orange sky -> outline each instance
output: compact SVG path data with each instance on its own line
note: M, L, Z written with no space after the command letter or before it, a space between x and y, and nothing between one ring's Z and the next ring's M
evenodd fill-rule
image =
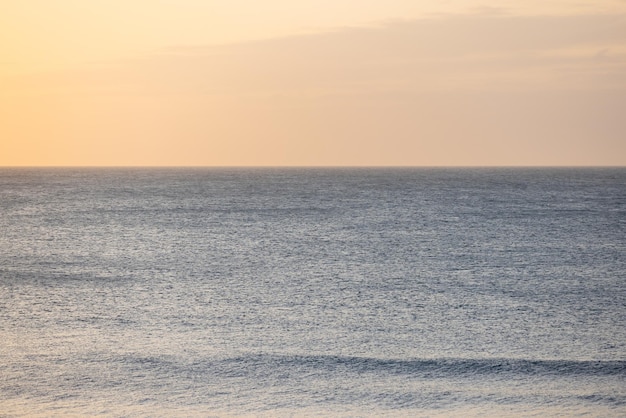
M155 0L22 0L2 3L0 15L0 166L39 165L460 165L626 165L626 2L618 0L595 0L590 6L573 1L485 1L345 0L253 1Z

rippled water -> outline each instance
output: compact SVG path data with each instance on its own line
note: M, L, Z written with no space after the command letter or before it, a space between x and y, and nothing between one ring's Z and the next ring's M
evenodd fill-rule
M626 416L626 169L0 169L0 415L95 415L132 416L249 415L361 415L496 416L563 415Z

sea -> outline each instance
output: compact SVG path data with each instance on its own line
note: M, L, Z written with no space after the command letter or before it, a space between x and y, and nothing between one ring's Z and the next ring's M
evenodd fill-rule
M548 416L626 417L626 168L0 168L0 417L100 416L126 417L291 416L543 417Z

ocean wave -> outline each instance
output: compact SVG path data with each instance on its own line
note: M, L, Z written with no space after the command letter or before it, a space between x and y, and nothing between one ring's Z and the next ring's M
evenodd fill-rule
M476 359L391 359L367 357L324 355L287 355L265 354L250 354L219 360L194 362L192 367L196 369L211 368L228 372L254 373L255 371L276 372L280 370L333 372L380 373L403 375L412 375L431 378L438 377L485 375L495 375L576 376L585 375L626 377L626 361L618 360L569 360L561 359L545 360L502 358Z

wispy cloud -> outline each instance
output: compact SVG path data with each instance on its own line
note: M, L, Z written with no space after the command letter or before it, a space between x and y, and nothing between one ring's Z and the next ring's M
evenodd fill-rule
M626 73L626 16L620 15L515 17L474 14L408 21L395 21L378 28L346 28L328 33L222 46L169 48L139 64L137 68L151 66L146 74L162 82L176 84L175 80L198 81L197 87L212 90L279 90L397 88L419 89L426 88L512 88L516 85L526 88L624 88L626 80L617 76ZM598 75L614 75L601 81Z
M490 10L467 15L450 15L427 19L388 22L382 26L370 28L342 28L331 32L288 37L254 42L212 46L178 46L165 48L135 60L123 62L101 70L68 72L45 75L46 83L62 85L136 89L152 94L181 91L202 94L318 92L330 93L363 92L400 89L405 91L443 89L567 89L626 88L626 15L526 16L495 14ZM38 78L32 76L24 85Z

